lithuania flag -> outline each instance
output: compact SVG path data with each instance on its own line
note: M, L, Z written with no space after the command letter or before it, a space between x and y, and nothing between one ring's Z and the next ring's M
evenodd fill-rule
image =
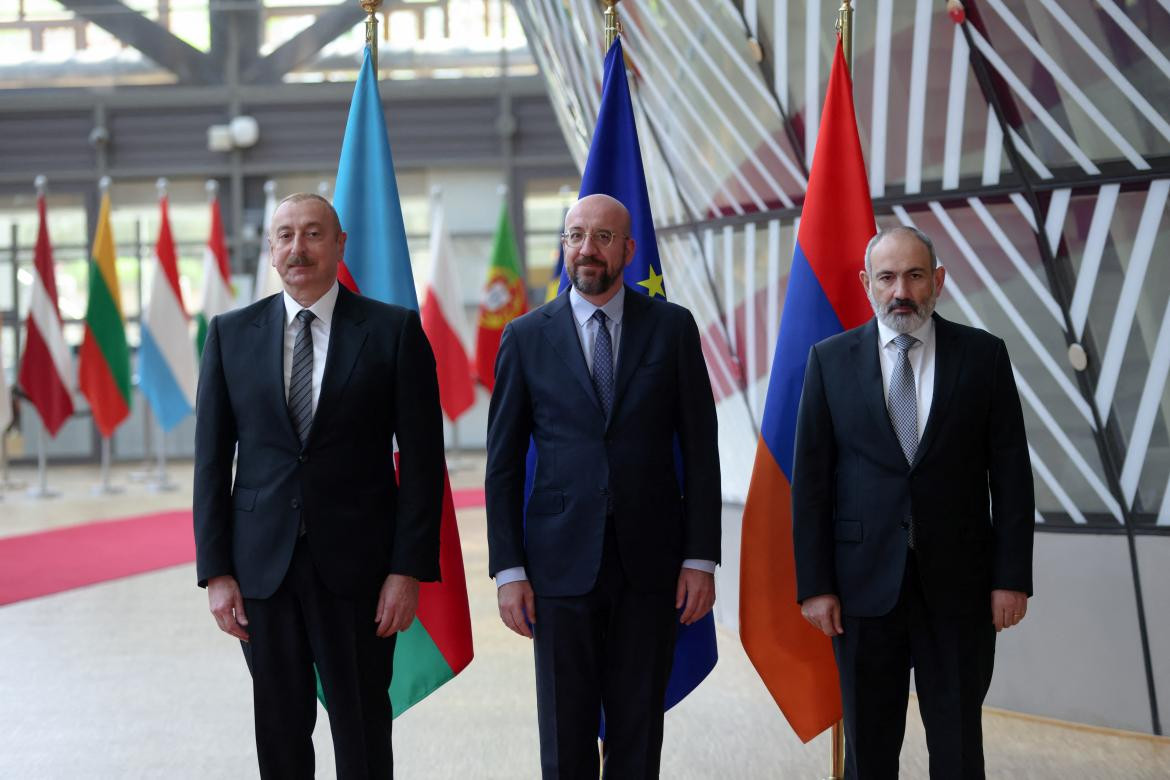
M88 399L95 424L103 437L109 438L120 423L128 417L131 402L130 361L117 277L115 244L110 223L110 199L108 193L104 192L89 266L89 291L84 336L80 352L79 380L81 393Z
M492 251L491 262L484 287L479 314L476 338L475 371L476 378L490 392L494 386L494 367L503 329L509 322L527 311L527 292L524 280L520 277L517 245L505 200L502 205Z

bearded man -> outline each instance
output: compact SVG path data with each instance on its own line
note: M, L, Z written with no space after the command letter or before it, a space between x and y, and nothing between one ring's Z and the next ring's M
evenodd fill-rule
M598 780L597 739L602 712L605 719L603 778L657 778L663 735L663 707L678 625L692 623L709 613L715 598L714 570L720 554L721 493L715 407L695 321L685 308L636 293L624 286L624 271L636 250L627 207L607 194L586 195L568 212L562 237L571 289L551 302L511 322L503 332L488 420L486 490L490 574L496 579L500 617L511 630L533 640L542 777L548 780ZM533 485L525 507L525 462L531 440L537 453ZM675 467L676 442L686 484L680 484Z
M946 278L929 237L914 228L897 227L880 231L868 244L860 279L877 315L868 323L818 343L810 350L797 423L792 491L798 597L804 618L833 639L844 705L847 778L896 779L905 725L911 667L926 733L931 778L984 778L981 707L991 680L996 633L1023 620L1032 588L1033 482L1021 407L1004 341L983 331L947 321L933 311Z

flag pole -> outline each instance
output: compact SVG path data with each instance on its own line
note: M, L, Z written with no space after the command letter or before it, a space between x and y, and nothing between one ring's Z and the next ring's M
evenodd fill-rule
M123 487L111 485L110 476L110 470L112 455L111 438L102 434L101 439L101 450L100 483L92 487L91 491L93 495L111 495L123 493ZM107 196L111 183L111 178L107 176L102 176L99 181L99 191L102 198Z
M170 492L177 489L177 484L171 481L167 472L166 463L166 432L163 427L161 419L156 415L155 420L157 454L157 464L155 477L150 489L154 492ZM167 194L168 180L160 177L155 184L160 202ZM162 272L160 267L155 273Z
M45 425L38 412L34 416L37 420L38 482L36 487L30 488L28 495L34 498L46 499L58 497L60 493L49 489L47 482L47 447L45 437ZM34 184L38 200L46 195L47 185L47 177L42 174L35 177Z
M843 0L838 12L835 27L841 36L842 51L847 70L852 74L853 34L853 18L854 10L851 5L851 0ZM842 780L844 776L845 754L845 736L843 720L838 720L831 728L830 736L831 744L831 766L829 780Z
M377 32L378 22L376 14L382 4L382 0L359 0L359 5L367 14L365 21L365 37L366 45L370 52L372 66L376 82L378 73L378 51Z

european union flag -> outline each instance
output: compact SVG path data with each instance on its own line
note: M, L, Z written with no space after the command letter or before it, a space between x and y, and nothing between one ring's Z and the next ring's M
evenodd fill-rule
M628 208L631 219L631 232L637 248L632 261L625 271L625 279L631 288L646 295L666 297L665 287L645 178L620 38L616 38L606 55L599 114L583 175L579 197L601 193L616 198ZM679 626L672 670L666 693L665 709L671 708L698 686L713 669L718 657L713 612L696 623ZM563 274L561 285L563 290L569 281ZM685 486L685 474L679 482Z

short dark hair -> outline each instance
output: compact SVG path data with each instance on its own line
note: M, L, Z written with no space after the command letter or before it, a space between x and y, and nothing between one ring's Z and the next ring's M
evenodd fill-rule
M938 260L932 240L923 232L915 227L904 225L897 225L881 229L868 242L865 252L864 259L865 270L867 274L872 273L871 254L874 248L886 237L897 233L904 233L914 236L927 248L930 256L930 265L932 272L938 267Z
M343 232L337 211L329 201L320 195L314 193L304 192L299 192L288 195L278 203L277 208L287 203L296 203L306 201L316 201L322 203L328 210L331 215L335 229L335 235L339 236Z

